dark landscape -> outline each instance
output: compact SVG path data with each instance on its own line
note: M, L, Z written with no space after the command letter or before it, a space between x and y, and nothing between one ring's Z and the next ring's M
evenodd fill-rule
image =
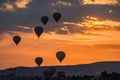
M62 79L60 78L64 79L71 78L76 78L74 79L72 80L77 80L75 79L79 80L77 78L80 78L81 75L81 78L86 76L87 77L94 78L98 78L98 74L99 76L99 77L103 75L104 73L107 77L107 75L116 75L118 76L119 74L119 79L113 79L116 80L120 80L120 62L118 61L109 61L107 62L99 62L88 64L76 65L60 66L49 66L33 67L19 67L11 68L3 70L0 70L0 78L7 77L8 79L11 75L11 73L13 74L12 77L16 77L19 78L17 77L21 78L20 80L25 80L23 79L22 78L26 77L24 78L28 77L26 78L35 78L37 77L38 79L38 80L49 78L49 79L56 78L56 79L58 78ZM79 79L82 80L91 80L91 79ZM55 70L53 71L55 72L51 73L51 69ZM102 80L107 80L109 79L99 79ZM109 80L113 80L112 78L110 79ZM4 80L8 80L6 79L1 79ZM33 80L37 80L37 79L33 79ZM92 80L95 80L93 78ZM14 71L14 75L13 73ZM47 73L44 73L45 72Z

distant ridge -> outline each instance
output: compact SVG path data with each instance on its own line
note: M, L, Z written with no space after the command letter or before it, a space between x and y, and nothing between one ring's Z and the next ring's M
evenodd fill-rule
M16 72L16 75L20 75L35 76L43 76L43 70L48 67L52 67L56 68L56 71L55 76L56 74L56 73L60 71L64 71L67 76L78 75L97 75L101 73L103 71L111 72L115 72L120 73L120 61L101 61L103 62L98 62L87 64L70 65L62 66L50 66L34 67L18 67L14 68ZM8 71L10 68L4 70L0 70L0 75L8 75L9 73L9 71Z

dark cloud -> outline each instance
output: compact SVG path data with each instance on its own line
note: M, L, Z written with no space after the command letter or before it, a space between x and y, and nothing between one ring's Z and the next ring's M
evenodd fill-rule
M58 34L68 34L69 32L64 30L58 29L54 31Z
M81 27L70 25L68 25L68 29L70 33L81 33L82 34L86 32L83 32L87 29L85 27Z
M0 5L7 2L7 0L0 0Z
M118 44L119 45L115 44L100 44L98 45L94 45L97 47L103 49L120 49L120 45Z
M120 30L120 26L116 26L115 28L116 30Z
M48 16L50 18L49 21L45 27L45 32L48 32L57 30L57 32L55 33L61 34L74 33L78 32L80 33L84 33L85 29L84 27L79 27L79 28L74 26L68 25L67 24L69 31L70 32L61 30L59 28L66 26L66 25L61 22L78 22L82 21L82 17L86 16L90 16L97 17L101 19L108 19L113 20L120 21L120 14L119 16L120 10L120 5L113 5L115 6L109 5L83 5L77 0L69 0L70 4L71 3L73 4L70 6L63 6L65 7L59 6L51 6L52 1L54 3L59 0L32 0L27 6L27 8L19 8L14 5L15 9L15 11L14 12L8 11L4 11L0 12L0 33L6 32L9 31L18 31L31 32L31 29L30 31L28 30L21 29L18 27L16 26L28 26L32 28L33 28L38 25L43 26L42 22L40 21L40 17L46 15L44 16ZM62 17L59 22L60 23L55 23L54 19L52 17L53 12L56 12L54 11L59 11L62 15ZM114 11L110 14L107 12L110 10ZM4 2L6 1L2 0L1 3L6 3ZM15 2L17 0L13 0L11 3ZM63 0L65 1L67 0Z

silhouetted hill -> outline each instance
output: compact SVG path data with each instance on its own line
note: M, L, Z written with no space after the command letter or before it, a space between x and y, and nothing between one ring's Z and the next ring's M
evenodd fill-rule
M62 71L64 71L67 76L80 75L97 75L101 73L103 71L111 72L115 72L120 73L120 61L116 62L116 61L109 62L110 61L106 62L99 62L88 64L73 65L61 66L50 66L36 67L18 67L14 68L16 71L16 75L20 75L35 76L43 76L43 71L48 67L52 67L56 68L56 73L53 75L55 76L57 72ZM0 75L8 75L9 73L9 69L4 69L6 70L0 70Z

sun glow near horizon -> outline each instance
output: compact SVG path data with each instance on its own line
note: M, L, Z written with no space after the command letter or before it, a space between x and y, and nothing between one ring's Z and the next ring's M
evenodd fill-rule
M34 34L33 29L26 26L17 26L20 28L25 29L29 29L33 31L28 33L26 32L17 32L15 31L10 33L13 33L20 35L22 39L20 43L19 43L17 47L12 40L13 35L9 34L9 33L5 33L1 35L0 36L2 38L0 41L0 51L1 55L0 57L1 61L0 62L1 64L0 69L8 68L7 67L7 66L11 67L20 66L36 66L34 59L38 56L43 57L44 61L43 60L42 66L55 65L63 65L82 64L95 62L102 61L120 61L119 55L120 51L120 39L118 36L120 33L118 30L120 25L120 22L116 21L108 20L99 20L98 18L94 17L86 16L83 21L78 23L74 22L63 22L64 26L61 28L56 29L55 31L59 30L68 31L69 33L67 34L60 34L51 31L50 33L44 32L38 40L37 36ZM65 52L66 54L66 56L62 63L63 64L60 64L55 55L56 55L57 50L58 51L61 50ZM69 29L69 25L71 25L78 30L83 30L82 34L81 32L80 34L79 31L75 33L70 33Z

